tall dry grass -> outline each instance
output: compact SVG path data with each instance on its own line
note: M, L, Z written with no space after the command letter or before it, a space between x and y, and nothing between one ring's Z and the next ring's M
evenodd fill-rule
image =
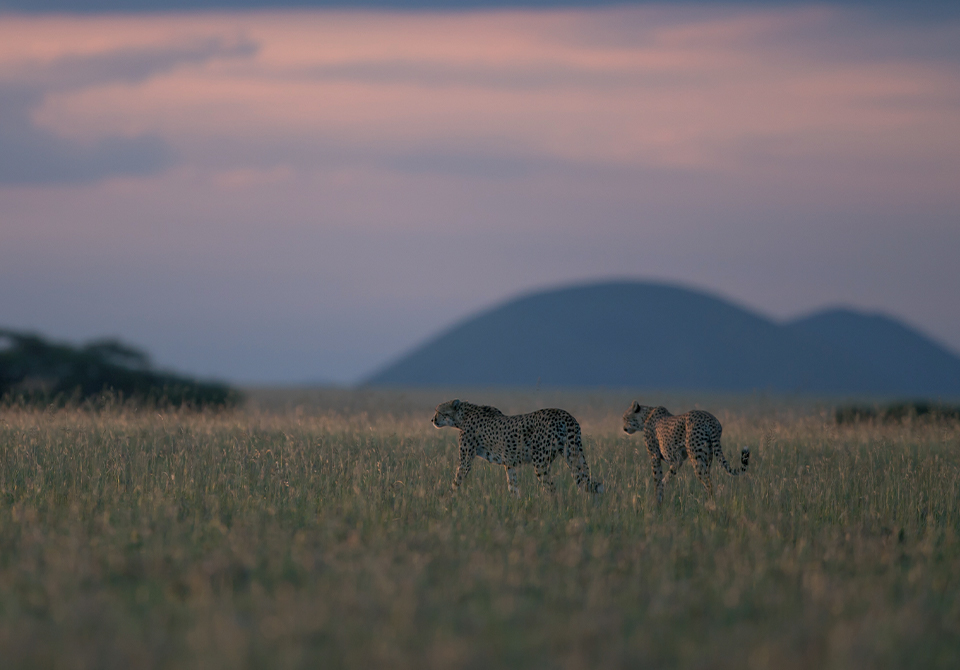
M481 394L465 398L515 411L562 405L582 419L587 460L608 491L597 500L578 493L564 464L554 463L555 497L539 491L531 467L521 471L521 498L508 497L502 469L480 461L457 496L448 493L456 464L456 431L431 428L432 405L449 398L440 392L254 392L251 409L226 414L150 413L114 408L102 412L6 410L0 416L0 657L5 667L96 668L224 668L379 667L402 668L591 668L596 667L809 668L960 667L960 429L955 424L836 427L828 407L759 397L699 399L722 419L727 456L748 445L754 453L749 475L734 480L714 466L718 511L709 513L689 465L667 487L664 507L655 509L648 461L640 439L620 433L619 416L633 397L616 393ZM676 412L694 406L690 399L671 398Z

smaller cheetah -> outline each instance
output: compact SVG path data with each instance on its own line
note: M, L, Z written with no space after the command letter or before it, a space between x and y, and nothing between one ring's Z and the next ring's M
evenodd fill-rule
M580 426L572 415L562 409L545 409L510 417L494 407L476 405L455 399L439 404L432 422L435 427L456 427L460 432L459 439L460 457L453 488L458 489L471 470L473 459L478 457L505 467L509 492L519 495L516 467L525 463L532 463L541 485L549 491L556 490L549 473L551 464L558 455L563 455L574 476L579 489L591 493L603 493L603 484L591 481L588 465L583 453Z
M742 448L739 469L732 469L721 449L721 424L712 414L697 409L678 416L671 415L664 407L641 406L636 400L623 416L623 430L629 434L642 430L652 467L658 505L662 503L664 484L677 474L678 469L688 457L693 462L696 476L706 489L708 497L708 506L713 507L713 490L710 474L712 460L715 455L727 472L735 476L747 471L750 453L747 447ZM666 461L670 469L664 479L661 461Z

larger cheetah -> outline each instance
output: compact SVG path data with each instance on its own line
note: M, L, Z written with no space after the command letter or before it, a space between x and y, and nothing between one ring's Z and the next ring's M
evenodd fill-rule
M709 506L713 506L713 488L709 473L714 455L730 475L739 475L747 471L750 452L745 446L741 452L740 465L738 469L731 468L722 451L720 438L722 430L720 422L710 413L696 409L675 417L663 407L642 406L635 401L623 416L623 429L629 434L642 430L652 467L656 488L657 505L662 503L664 486L688 457L693 463L696 475L707 491ZM670 467L667 476L663 476L662 461L666 461Z
M532 463L539 481L549 491L556 490L548 472L552 463L558 455L563 454L580 490L593 493L602 493L603 484L591 481L588 465L583 453L580 426L572 415L562 409L543 409L531 413L512 416L505 415L494 407L477 405L455 399L439 404L431 423L438 428L453 427L459 429L460 457L453 488L458 489L470 471L475 456L505 467L509 492L520 495L515 468L524 463Z

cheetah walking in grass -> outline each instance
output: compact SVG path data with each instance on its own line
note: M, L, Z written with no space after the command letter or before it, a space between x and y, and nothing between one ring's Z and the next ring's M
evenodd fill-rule
M475 456L505 467L509 492L519 495L516 468L525 463L532 463L538 479L543 487L550 491L556 490L549 472L552 463L557 456L562 454L575 477L578 488L585 492L600 493L604 490L602 484L591 481L589 470L583 451L579 423L572 415L562 409L543 409L532 413L510 416L493 407L476 405L456 399L439 404L432 420L434 427L456 427L459 431L460 460L453 486L454 490L459 488L470 471Z
M740 467L734 470L727 461L721 449L721 424L712 414L697 409L678 416L671 415L664 407L640 406L635 400L623 417L623 428L629 435L642 430L651 463L656 489L656 500L658 505L662 503L664 484L677 474L678 469L688 457L692 461L697 478L706 489L709 507L714 507L710 468L715 455L729 474L736 476L746 472L749 462L750 450L745 447L741 450ZM669 469L665 478L662 469L662 461L667 461Z

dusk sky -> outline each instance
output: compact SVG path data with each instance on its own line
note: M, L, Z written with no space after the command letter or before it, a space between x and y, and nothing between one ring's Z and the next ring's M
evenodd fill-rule
M897 316L960 353L960 12L875 11L869 4L641 4L598 7L343 10L320 8L76 14L0 12L0 325L76 343L103 336L118 337L149 352L160 367L243 383L354 383L455 321L524 292L584 281L628 278L681 283L782 320L838 305Z

